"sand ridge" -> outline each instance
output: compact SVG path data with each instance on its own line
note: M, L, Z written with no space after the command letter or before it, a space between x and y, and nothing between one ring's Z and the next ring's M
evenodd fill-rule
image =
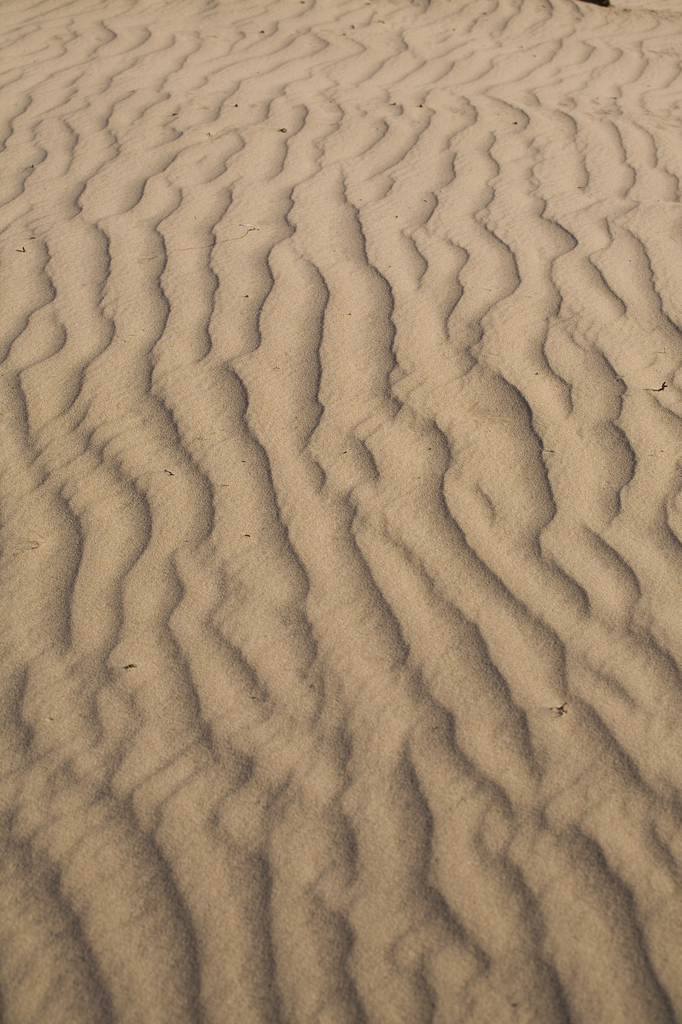
M603 9L567 0L219 0L1 1L0 80L0 667L2 682L0 917L0 1015L4 1023L123 1024L669 1023L682 1018L682 803L682 603L680 210L682 17L672 3Z

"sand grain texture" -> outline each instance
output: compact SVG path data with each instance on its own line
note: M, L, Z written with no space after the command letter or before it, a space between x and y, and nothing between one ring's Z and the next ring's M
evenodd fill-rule
M173 0L0 0L0 648L2 727L0 794L0 1018L4 1024L663 1024L682 1021L682 196L682 14L672 5L602 9L569 0Z

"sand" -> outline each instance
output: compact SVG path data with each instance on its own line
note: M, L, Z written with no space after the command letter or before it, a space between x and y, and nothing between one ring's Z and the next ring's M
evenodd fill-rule
M0 1018L4 1024L660 1024L682 1019L682 13L673 1L606 8L560 0L0 0L0 695Z

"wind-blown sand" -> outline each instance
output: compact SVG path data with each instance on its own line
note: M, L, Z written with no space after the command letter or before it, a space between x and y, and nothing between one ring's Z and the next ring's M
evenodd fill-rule
M2 1024L567 1024L682 1021L682 17L673 3L604 9L568 0L173 0L1 0L0 320L1 730L0 984Z

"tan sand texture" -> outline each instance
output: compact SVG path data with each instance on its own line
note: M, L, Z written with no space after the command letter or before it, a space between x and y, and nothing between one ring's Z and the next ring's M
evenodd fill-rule
M0 0L0 536L1 546L0 1020L6 1024L669 1024L682 1018L682 12L673 5L601 8L566 0Z

